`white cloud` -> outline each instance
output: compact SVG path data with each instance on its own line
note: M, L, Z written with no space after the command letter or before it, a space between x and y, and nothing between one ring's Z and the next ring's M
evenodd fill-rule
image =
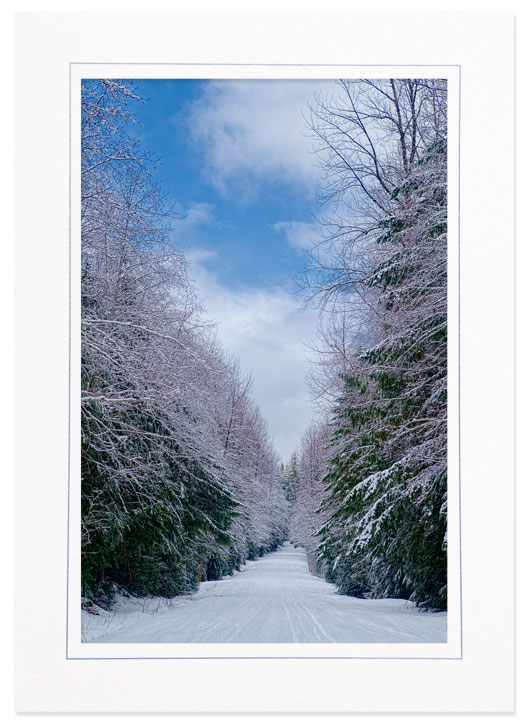
M209 224L215 220L214 209L214 205L207 202L194 202L188 204L186 209L181 212L183 218L178 223L186 230L205 224Z
M193 272L196 266L209 259L215 258L219 255L215 250L207 249L194 249L196 248L186 251L185 255L189 262L193 265L192 268Z
M300 442L300 437L314 416L305 385L306 364L306 351L303 343L313 338L315 333L316 315L313 311L299 312L297 301L282 289L245 288L238 291L223 287L203 263L208 257L205 250L194 249L187 252L187 257L190 263L190 275L195 279L198 290L211 318L218 322L218 335L225 349L238 355L244 370L254 374L254 397L267 421L277 452L286 461Z
M257 182L263 179L297 185L311 197L314 193L319 176L303 114L307 112L307 103L313 101L314 92L334 88L333 81L267 80L222 80L208 82L202 96L189 107L187 123L196 146L201 148L209 181L222 193L239 193L243 196L255 193Z
M185 249L189 247L194 247L199 244L202 237L203 228L212 224L216 226L221 223L216 218L214 205L207 202L189 202L183 207L179 206L176 210L180 218L175 221L172 227L172 237L175 244L179 247ZM207 257L216 254L210 250L206 250Z
M300 250L310 250L319 237L319 232L320 228L318 222L286 221L280 221L271 226L275 231L283 233L291 247Z

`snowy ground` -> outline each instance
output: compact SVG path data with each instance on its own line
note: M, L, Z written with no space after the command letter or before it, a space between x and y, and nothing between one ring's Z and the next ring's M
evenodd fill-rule
M363 600L336 594L334 586L309 573L304 550L286 543L281 548L259 560L247 564L242 571L220 581L201 583L198 593L170 600L154 599L144 600L121 598L114 612L108 613L98 608L99 616L82 611L82 635L85 642L347 642L446 642L446 613L421 613L411 604L401 599Z

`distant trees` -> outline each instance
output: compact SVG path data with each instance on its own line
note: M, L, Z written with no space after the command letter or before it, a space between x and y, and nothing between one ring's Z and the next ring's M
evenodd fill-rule
M318 510L324 501L326 485L324 481L329 460L328 447L331 432L328 424L318 423L310 426L303 434L297 457L292 458L296 463L295 493L290 516L289 537L291 541L305 547L309 568L314 573L320 573L324 571L324 562L316 550L318 541L315 537L323 522L324 518Z
M154 179L154 161L128 134L134 120L129 107L139 101L131 83L111 80L84 81L82 91L82 577L84 594L110 597L115 584L137 594L172 595L193 589L201 578L214 578L231 571L247 558L276 547L284 539L286 510L284 494L280 487L279 468L263 420L250 395L250 381L242 376L238 363L225 355L217 341L214 327L206 322L188 275L184 255L171 243L163 196Z
M446 608L447 382L447 214L446 83L440 80L393 79L342 81L338 98L319 99L312 113L311 129L318 143L324 174L323 200L329 210L324 219L324 234L312 252L310 268L303 282L308 300L317 302L321 312L321 336L316 348L311 384L314 393L331 421L330 459L324 471L325 494L318 513L324 520L319 532L319 550L329 578L337 584L341 592L361 596L397 596L410 598L423 607Z

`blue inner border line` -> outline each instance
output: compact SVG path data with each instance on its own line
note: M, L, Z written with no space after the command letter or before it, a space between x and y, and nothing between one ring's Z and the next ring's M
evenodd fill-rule
M462 509L461 504L462 500L461 496L462 492L461 443L461 288L460 284L461 274L461 216L460 212L461 206L461 128L462 68L459 64L458 93L458 157L457 161L458 181L458 291L458 406L458 477L459 553L459 586L460 608L460 658L463 659L463 588L462 565Z
M68 450L67 513L66 612L66 660L270 660L350 660L463 660L463 654L462 520L461 497L461 330L461 174L461 126L462 68L461 64L371 64L289 63L194 63L172 62L116 62L70 61L69 66L69 256L69 320L68 341L69 363L68 388ZM72 98L72 68L76 65L105 65L199 67L205 66L226 67L365 67L390 67L394 68L413 67L424 68L445 67L458 68L458 157L457 161L458 179L458 421L458 466L459 544L459 588L460 610L460 655L456 657L413 657L321 656L183 656L125 657L70 657L68 653L69 641L69 584L71 489L71 382L72 378L71 361L71 340L72 318L71 312L72 288L71 276L72 266L72 118L71 110Z

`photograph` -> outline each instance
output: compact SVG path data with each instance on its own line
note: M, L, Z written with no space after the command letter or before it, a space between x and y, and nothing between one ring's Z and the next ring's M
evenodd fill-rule
M447 643L448 417L448 79L422 72L419 77L308 78L81 78L79 122L71 132L80 135L81 299L80 583L81 643Z

